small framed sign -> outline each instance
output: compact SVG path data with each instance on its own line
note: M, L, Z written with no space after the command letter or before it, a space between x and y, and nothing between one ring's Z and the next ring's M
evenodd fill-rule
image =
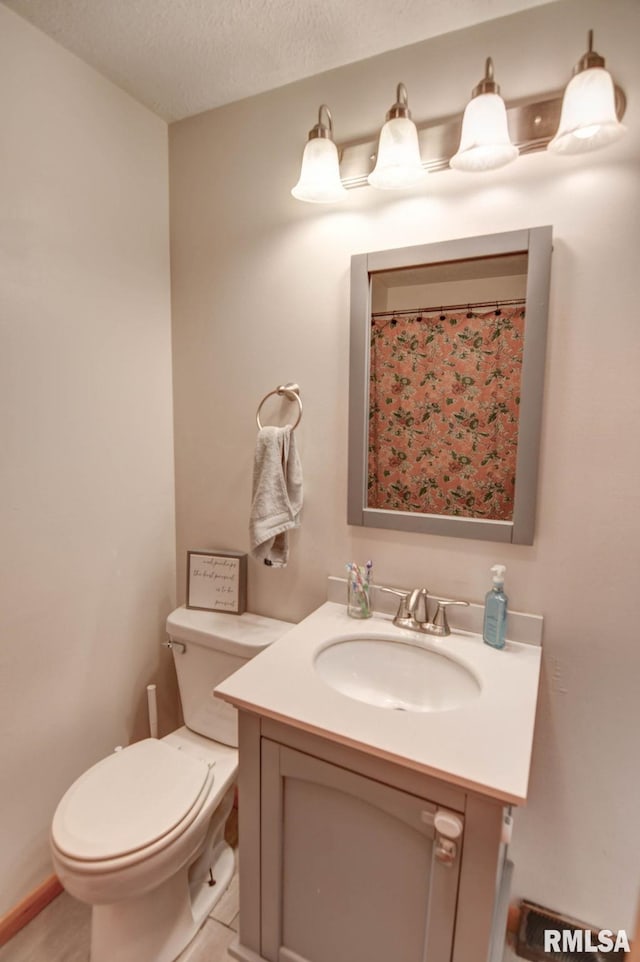
M187 608L242 614L246 608L247 555L241 552L216 550L187 551Z

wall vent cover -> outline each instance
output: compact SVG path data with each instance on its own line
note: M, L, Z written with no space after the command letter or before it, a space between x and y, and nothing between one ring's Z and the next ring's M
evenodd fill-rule
M545 951L545 930L557 932L591 931L591 944L598 945L598 931L595 927L567 916L559 914L534 903L522 900L521 911L516 950L518 956L531 962L609 962L626 959L627 954L623 951L592 949L580 950L585 944L584 940L577 950L562 951L563 941L559 950Z

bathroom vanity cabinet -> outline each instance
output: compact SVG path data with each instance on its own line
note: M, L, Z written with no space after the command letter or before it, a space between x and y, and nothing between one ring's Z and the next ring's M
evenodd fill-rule
M280 722L242 710L240 714L240 926L238 943L230 952L244 962L475 962L489 960L502 856L503 803ZM498 938L504 940L504 924Z
M348 615L345 606L329 600L216 688L215 693L239 710L240 921L238 942L229 951L242 962L499 962L503 951L510 866L502 840L506 806L526 802L542 648L533 636L541 627L538 616L512 615L511 630L519 635L500 652L483 643L477 631L460 629L438 640L395 626L389 613L375 613L365 625ZM335 676L325 672L328 654L341 671ZM382 651L384 671L368 671Z

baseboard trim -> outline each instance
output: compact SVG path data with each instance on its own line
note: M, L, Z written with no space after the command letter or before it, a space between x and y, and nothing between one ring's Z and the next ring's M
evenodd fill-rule
M44 881L4 916L0 920L0 947L12 938L37 915L55 898L63 891L63 887L56 875L52 875Z
M228 947L228 954L233 958L239 960L239 962L266 962L263 956L259 955L252 950L245 947L239 941L239 935L235 938Z

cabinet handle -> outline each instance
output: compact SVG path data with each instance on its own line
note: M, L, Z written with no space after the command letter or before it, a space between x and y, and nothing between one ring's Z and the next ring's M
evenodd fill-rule
M453 865L457 856L457 846L455 842L437 836L435 846L435 859L449 868Z
M464 824L463 819L455 813L439 808L434 815L434 826L436 833L434 853L436 860L448 867L452 866L457 858L458 846L457 841L462 836Z
M434 817L434 826L438 834L443 836L448 839L454 840L460 837L463 831L463 820L459 815L443 809L438 809Z

